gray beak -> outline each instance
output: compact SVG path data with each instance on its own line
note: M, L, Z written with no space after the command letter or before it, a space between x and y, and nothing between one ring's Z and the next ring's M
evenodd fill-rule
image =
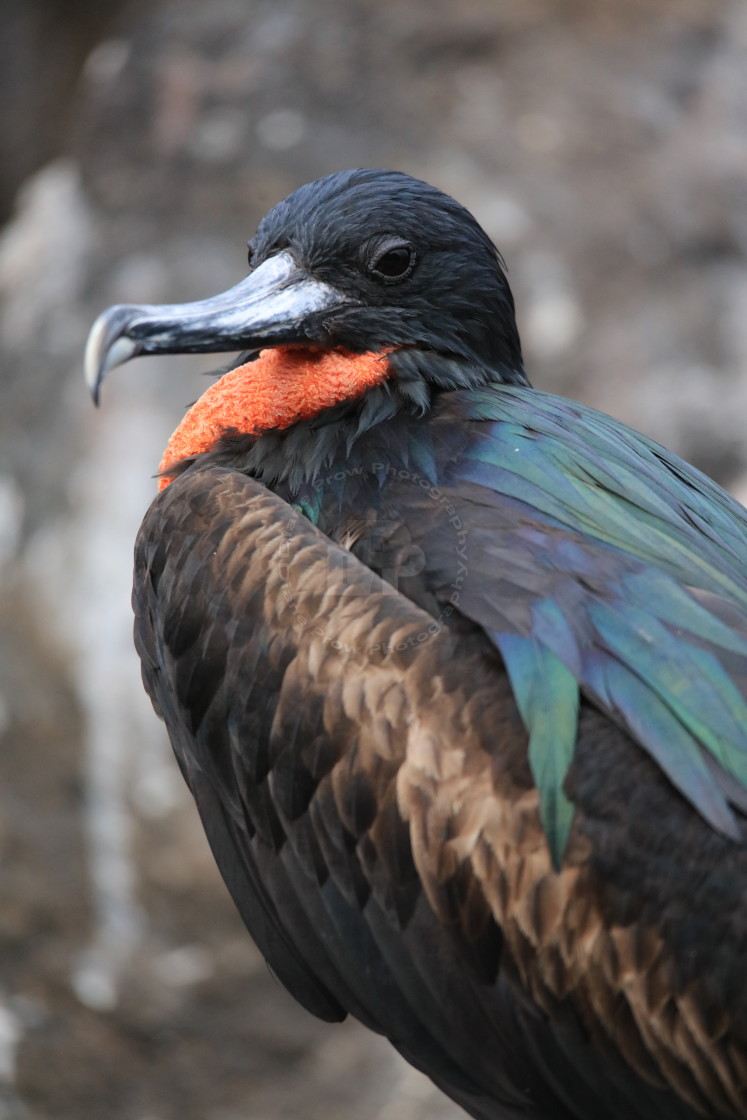
M97 318L90 331L85 352L85 377L94 402L98 403L101 384L109 370L140 354L198 353L250 350L286 343L332 343L324 320L329 313L352 301L333 287L315 279L299 267L288 252L281 252L264 261L241 282L226 292L202 301L171 305L117 305L106 310Z

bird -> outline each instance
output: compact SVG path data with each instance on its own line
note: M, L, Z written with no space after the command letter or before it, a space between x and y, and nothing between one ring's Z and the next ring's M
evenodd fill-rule
M747 511L709 478L642 434L599 412L529 385L504 260L471 212L445 193L399 171L354 168L303 185L268 212L249 244L249 273L226 293L184 305L117 305L99 315L88 338L85 373L95 400L107 371L139 354L238 353L188 412L167 445L135 548L133 604L144 686L165 725L226 887L269 967L304 1009L331 1023L350 1015L380 1034L475 1120L722 1120L747 1116Z

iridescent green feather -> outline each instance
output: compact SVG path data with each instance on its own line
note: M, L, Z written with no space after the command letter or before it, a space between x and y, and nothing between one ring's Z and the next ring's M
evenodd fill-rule
M491 635L502 654L520 713L529 735L528 755L530 767L540 795L540 815L555 867L560 868L572 823L574 809L563 790L563 783L572 759L577 737L579 698L578 682L562 661L536 640L508 634Z
M502 577L500 557L510 555L518 568L517 601L534 587L547 586L548 594L535 598L529 622L516 622L517 634L504 634L495 624L511 616L510 603L495 602L495 622L489 617L489 584L475 589L473 618L482 624L503 655L520 712L530 734L530 764L540 792L543 821L556 864L562 856L572 813L562 787L574 752L579 691L623 725L713 827L735 838L740 832L729 803L743 806L747 782L747 512L710 480L651 441L595 411L526 389L508 387L463 394L459 411L465 419L494 421L477 425L454 475L454 485L470 482L469 502L480 503L478 487L485 489L485 509L504 510L495 533L496 580ZM461 604L469 608L469 587Z

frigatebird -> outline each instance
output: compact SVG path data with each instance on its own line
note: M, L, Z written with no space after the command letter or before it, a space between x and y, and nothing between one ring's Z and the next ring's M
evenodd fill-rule
M747 512L715 484L669 451L604 414L531 388L524 372L512 298L500 255L474 218L459 203L423 182L393 171L353 169L305 185L269 211L250 244L250 274L228 292L195 304L111 307L92 328L86 364L95 397L106 370L137 354L243 351L238 363L194 404L167 446L157 495L137 537L133 599L144 684L166 726L222 875L249 930L274 972L304 1008L329 1021L352 1015L379 1033L477 1120L725 1120L747 1113Z

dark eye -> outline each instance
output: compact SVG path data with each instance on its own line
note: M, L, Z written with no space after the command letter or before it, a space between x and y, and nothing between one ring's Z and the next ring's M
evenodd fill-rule
M386 281L399 280L403 279L411 272L414 265L415 256L413 247L409 243L402 242L384 248L373 259L370 266L370 270L373 275Z
M247 243L248 253L248 263L251 267L252 263L254 254L254 247L251 241Z

